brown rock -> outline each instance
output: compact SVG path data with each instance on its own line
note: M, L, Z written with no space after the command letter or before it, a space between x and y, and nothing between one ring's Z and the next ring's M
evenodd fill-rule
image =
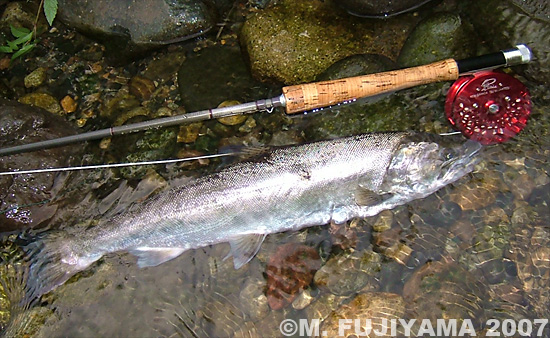
M66 95L60 102L64 112L67 113L72 113L75 111L76 111L78 105L77 103L71 96L67 95Z
M139 99L144 100L149 100L156 89L153 81L147 78L138 75L131 78L129 82L129 92L133 95Z
M269 306L274 310L282 309L291 303L303 289L312 282L314 274L320 267L320 258L316 250L308 246L292 243L287 243L279 248L275 254L270 257L267 267L267 297Z

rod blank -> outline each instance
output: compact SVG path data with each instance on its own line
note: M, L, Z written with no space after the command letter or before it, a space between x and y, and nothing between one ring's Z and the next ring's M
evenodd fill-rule
M99 139L112 136L121 135L152 129L177 125L184 123L189 123L242 114L251 113L263 110L268 110L277 107L282 106L282 98L273 98L271 99L254 101L233 106L210 109L175 116L167 117L131 124L108 128L90 132L27 144L0 149L0 156L4 156L62 146L75 143Z
M486 68L494 68L502 66L510 66L531 62L532 54L528 47L524 45L518 45L512 49L457 61L449 59L421 66L386 72L336 80L332 80L284 87L282 96L227 107L211 109L148 121L89 132L77 135L0 149L0 156L9 155L67 145L78 142L86 141L151 129L235 115L252 113L277 107L285 107L287 115L321 108L361 98L435 82L456 80L460 74Z

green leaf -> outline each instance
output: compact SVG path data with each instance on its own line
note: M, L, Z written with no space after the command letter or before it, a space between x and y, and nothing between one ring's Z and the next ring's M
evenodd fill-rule
M19 46L15 43L12 41L6 41L6 42L10 49L11 48L13 50L18 50L19 48Z
M58 1L56 0L45 0L44 3L44 12L47 20L50 26L52 26L55 17L56 17L58 6Z
M24 27L15 27L11 25L10 26L11 32L14 37L19 38L28 35L31 31L28 29Z
M13 51L13 49L11 47L7 46L0 46L0 52L5 53L12 53Z
M25 45L19 50L13 54L11 59L13 60L25 54L31 50L35 47L35 44L34 43Z
M32 32L29 32L27 35L20 37L17 39L10 42L16 45L22 44L26 43L30 41L32 37Z

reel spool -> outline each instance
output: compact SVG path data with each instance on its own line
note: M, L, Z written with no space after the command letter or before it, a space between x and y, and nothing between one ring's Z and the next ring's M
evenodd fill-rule
M526 86L514 77L501 72L491 71L483 71L459 78L451 87L447 95L445 107L447 118L453 126L463 133L466 137L486 145L502 143L519 133L525 126L531 111L531 101L529 92Z

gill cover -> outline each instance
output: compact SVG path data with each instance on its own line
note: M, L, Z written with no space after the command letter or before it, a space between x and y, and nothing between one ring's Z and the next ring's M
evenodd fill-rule
M457 180L474 169L474 167L480 160L479 151L482 147L480 143L457 136L445 136L421 134L413 134L405 138L394 154L381 187L383 191L399 194L410 195L417 197L425 196L444 186Z

